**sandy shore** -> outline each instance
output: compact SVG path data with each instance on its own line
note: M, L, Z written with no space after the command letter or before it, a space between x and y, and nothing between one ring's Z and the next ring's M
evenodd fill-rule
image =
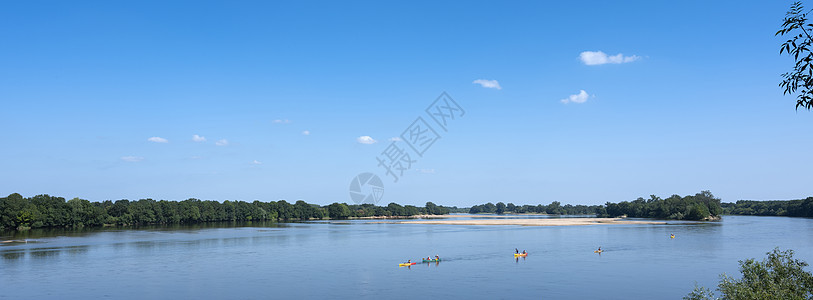
M533 226L563 226L586 225L609 224L666 224L666 222L642 221L630 221L619 218L530 218L490 219L458 220L451 219L435 220L422 220L397 222L401 224L431 224L454 225L510 225Z

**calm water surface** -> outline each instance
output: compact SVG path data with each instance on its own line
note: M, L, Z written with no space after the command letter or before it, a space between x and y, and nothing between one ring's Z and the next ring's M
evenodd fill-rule
M416 299L425 298L490 299L678 299L690 292L695 282L713 288L722 272L738 275L738 259L761 258L774 247L796 250L797 258L813 263L813 219L774 217L725 216L721 223L671 223L667 225L605 225L549 227L389 224L370 221L342 221L270 224L236 227L194 227L60 231L46 233L28 232L26 236L4 234L0 240L28 239L28 243L5 243L0 246L0 299L76 299L99 298L128 299L251 299L316 298ZM396 266L399 262L437 254L444 260L437 264L419 264L409 268ZM516 260L511 256L515 247L530 252L528 258ZM598 245L607 251L600 255L592 252Z

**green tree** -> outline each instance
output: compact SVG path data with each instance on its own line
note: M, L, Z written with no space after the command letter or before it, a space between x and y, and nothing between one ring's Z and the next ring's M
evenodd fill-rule
M425 206L426 212L428 214L441 214L440 211L440 210L437 205L432 202L427 202Z
M722 294L722 298L715 298L713 292L707 288L696 286L692 292L683 299L697 300L706 299L730 299L734 300L757 299L813 299L813 274L804 270L808 263L793 258L793 250L780 251L776 248L767 254L768 258L760 262L750 259L739 262L742 279L737 279L723 274L717 288Z
M604 206L600 206L595 210L596 212L596 216L599 217L607 217L609 216L605 207Z
M402 206L396 203L389 203L387 207L387 210L391 212L393 216L402 216L406 215L406 211L405 210Z
M92 223L96 216L91 203L87 200L76 198L74 198L66 202L69 208L70 207L71 214L70 225L77 227L82 227L86 225L97 225Z
M685 217L685 219L692 220L701 220L709 216L709 212L706 206L702 205L698 203L696 203L692 205Z
M346 219L350 217L351 213L351 212L347 205L343 203L333 203L328 206L328 214L329 218L334 219Z
M420 213L420 212L419 208L411 205L405 205L404 208L406 214L404 215L409 216L419 215Z
M502 214L504 213L506 209L506 205L502 202L498 202L496 205L496 210L494 211L498 214Z
M810 11L806 11L801 1L792 4L783 21L782 28L776 32L775 36L783 36L787 35L791 37L780 46L780 55L786 53L794 58L795 62L793 71L782 74L783 79L779 86L784 88L784 94L795 94L798 90L796 110L801 106L810 110L813 105L813 67L813 53L811 53L811 44L813 44L813 39L811 36L811 30L813 30L813 24L808 23L807 15Z
M561 206L561 203L557 201L553 201L550 205L547 206L546 211L549 214L563 214L563 210Z

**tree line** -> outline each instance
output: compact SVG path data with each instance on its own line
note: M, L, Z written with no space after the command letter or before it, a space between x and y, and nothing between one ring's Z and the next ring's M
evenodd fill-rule
M503 214L506 213L531 213L548 214L567 215L590 214L596 214L598 209L602 206L596 205L591 206L581 205L575 205L567 204L563 206L558 201L554 201L548 205L525 205L519 206L512 203L505 204L501 202L494 204L490 202L485 204L472 206L468 212L472 214L485 213Z
M805 199L793 200L778 200L764 201L740 200L735 203L722 203L723 214L740 215L778 216L801 217L813 217L813 197L809 197Z
M372 204L350 205L343 203L334 203L325 207L327 215L330 219L345 219L363 217L405 217L425 214L430 215L441 215L450 213L450 208L437 205L428 201L424 207L418 207L410 205L402 206L396 203L391 203L386 206L377 206Z
M562 205L557 200L548 205L525 205L519 206L512 203L505 204L501 202L494 204L490 202L485 204L472 206L468 212L473 214L484 213L502 214L507 213L538 213L564 215L593 214L599 217L613 217L624 216L642 218L651 218L685 220L700 220L717 219L722 213L720 198L715 198L709 191L703 191L694 195L685 196L673 195L665 199L652 195L647 200L641 197L632 201L624 201L617 203L608 202L604 205Z
M227 221L277 221L323 219L343 219L359 217L374 217L409 216L423 214L448 214L450 209L427 201L425 208L410 205L402 206L392 202L387 207L376 206L371 204L351 205L344 203L335 203L325 206L310 204L300 200L292 204L284 200L268 202L227 201L222 202L190 198L182 201L174 201L146 199L135 201L124 200L95 202L77 198L65 201L65 198L46 195L39 195L27 198L15 193L0 199L0 229L17 229L51 227L75 227L117 225L180 224Z
M629 217L644 218L672 219L679 220L703 220L718 219L723 212L720 199L713 196L710 191L702 191L694 195L690 195L682 197L678 195L673 195L665 199L652 195L647 199L640 197L633 201L624 201L617 203L607 202L597 215L600 217L613 217L625 215Z

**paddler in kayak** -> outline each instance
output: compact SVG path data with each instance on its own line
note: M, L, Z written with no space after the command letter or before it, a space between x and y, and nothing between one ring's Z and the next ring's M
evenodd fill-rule
M439 261L440 260L438 255L436 255L435 258L435 260Z

